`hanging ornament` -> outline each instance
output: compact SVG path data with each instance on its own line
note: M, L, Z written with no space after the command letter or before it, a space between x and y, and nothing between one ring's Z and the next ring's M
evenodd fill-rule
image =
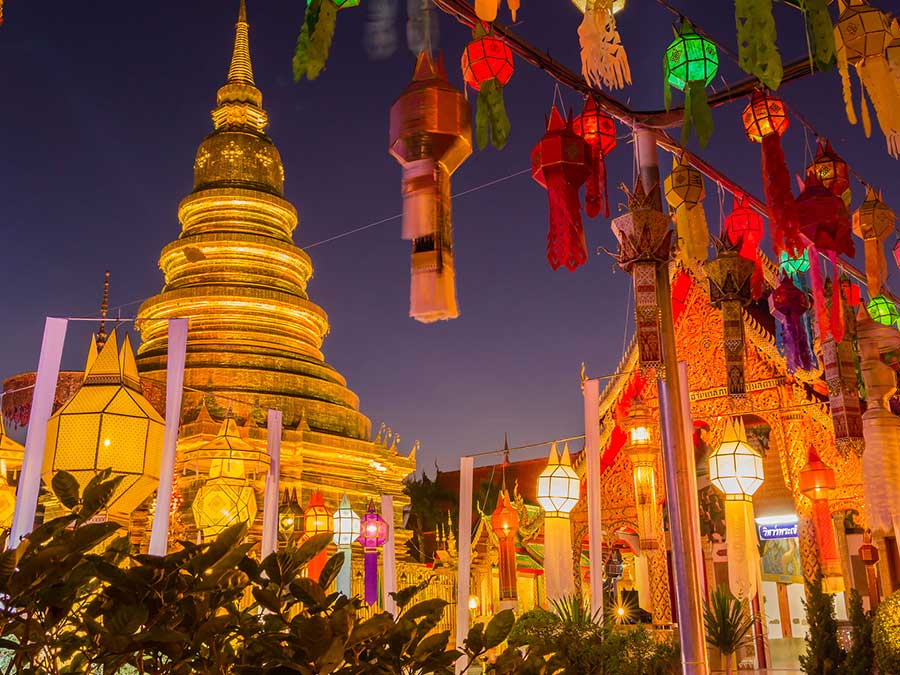
M879 194L872 188L868 186L865 200L854 214L852 223L853 233L864 241L865 263L867 282L867 289L870 296L878 295L887 279L887 264L884 249L884 244L887 238L894 230L895 216L893 212L881 199Z
M787 371L792 373L799 369L806 370L812 370L814 361L809 341L804 325L804 314L809 308L809 304L806 294L797 287L789 276L785 276L779 285L769 296L770 313L783 325L786 366Z
M814 160L807 168L807 175L814 173L825 188L843 199L848 208L851 200L849 166L843 159L834 152L829 141L819 138L817 144L817 151Z
M605 113L597 104L596 100L591 97L586 100L582 113L573 120L573 131L585 141L590 148L591 173L586 184L585 211L588 216L593 218L603 213L605 218L609 218L609 206L605 158L617 145L615 125L612 117Z
M873 104L880 127L886 138L889 154L896 159L900 154L900 94L895 77L885 56L885 51L893 39L889 17L885 13L870 5L864 0L849 0L839 17L834 29L838 63L842 79L844 100L848 119L852 124L857 123L849 70L850 65L855 67L861 82L860 112L865 133L868 138L871 134L871 121L866 98L866 94Z
M779 269L781 273L789 276L796 282L799 276L809 271L810 267L809 256L809 252L805 249L801 255L795 258L789 257L786 251L782 251L779 261Z
M628 212L612 220L611 228L619 244L618 254L614 254L619 266L633 277L635 305L636 334L640 368L658 367L662 361L660 322L660 310L658 302L656 270L658 265L668 262L671 256L672 234L669 217L657 208L659 185L653 186L648 195L645 191L642 180L638 177L633 193L622 187L628 196Z
M629 62L617 28L615 19L616 3L612 0L586 0L584 8L584 16L578 30L581 49L582 73L586 81L592 86L597 87L604 86L610 89L621 89L632 82Z
M673 170L664 182L665 199L674 212L674 216L678 257L686 268L699 271L699 266L706 262L708 257L709 235L707 221L702 202L705 196L705 188L702 173L679 157L673 157Z
M475 120L477 145L480 150L487 145L489 136L494 147L501 150L505 145L509 136L510 124L505 108L503 97L503 86L508 83L514 71L513 56L511 49L504 41L494 36L483 24L479 23L474 30L473 39L467 46L462 55L462 69L466 83L479 93L476 105L476 115Z
M751 294L754 299L759 299L762 295L764 278L761 260L759 254L759 245L763 236L763 217L750 206L749 198L745 195L735 198L732 211L725 219L724 224L725 236L731 244L738 247L740 256L754 263L755 268L751 282Z
M448 83L441 56L436 63L428 52L422 52L418 58L413 80L392 106L390 118L390 152L403 167L403 211L402 238L412 240L410 316L424 323L457 317L451 212L450 176L471 153L471 112L463 94Z
M692 129L695 129L701 148L705 148L713 129L712 113L707 100L706 87L716 75L718 68L718 56L716 47L711 41L697 34L689 21L684 19L675 39L667 48L664 56L665 78L664 93L667 111L671 103L671 86L685 93L684 116L681 138L681 144L686 145Z
M505 445L505 453L502 468L502 483L496 507L491 516L491 529L497 538L498 542L499 597L502 609L515 609L517 600L516 561L515 541L519 525L519 517L508 492L506 482L506 469L509 464L509 450L507 441Z
M900 21L895 17L891 23L891 29L892 37L886 49L885 55L894 78L896 87L900 92Z
M751 281L755 267L754 262L740 255L738 247L727 240L716 240L717 257L706 263L705 270L709 281L710 303L722 312L723 326L723 340L728 394L733 397L742 397L746 394L744 348L743 308L749 304L752 298Z
M781 144L781 137L789 127L789 118L782 102L777 98L757 88L741 116L748 139L762 145L762 178L769 216L773 246L777 255L786 250L793 256L803 248L798 229L795 200L792 192L790 175Z
M739 65L746 72L755 77L764 85L770 89L777 90L781 83L783 72L782 61L776 45L777 34L775 22L772 11L772 0L735 0L735 14L739 52Z
M824 340L829 333L839 342L843 334L843 313L841 309L839 283L833 283L832 296L830 313L826 305L824 284L818 259L818 252L824 253L832 262L834 280L838 280L838 255L845 255L851 259L855 254L850 215L842 199L823 186L814 174L809 176L796 202L796 212L801 231L811 243L809 253L812 288L820 339Z
M476 14L479 20L485 22L490 23L495 21L497 17L501 0L475 0L474 6ZM520 0L507 0L507 5L510 11L513 23L517 20L517 12L520 7Z
M838 283L844 291L836 298L832 297L832 302L840 301L844 315L843 320L845 329L842 339L838 340L829 335L821 341L821 347L824 376L828 388L829 398L829 406L834 428L836 447L845 458L851 451L861 455L864 446L861 410L854 348L855 332L854 306L859 304L858 294L860 289L850 283L846 276L841 275ZM857 295L855 304L853 301L852 289L856 290ZM848 284L852 293L846 293Z
M893 326L897 324L900 319L900 313L894 303L887 298L881 295L877 295L870 300L866 307L869 316L875 321L886 326Z
M856 284L848 277L842 273L840 280L844 301L848 307L854 310L861 304L861 294L860 287Z
M305 77L311 80L316 79L324 67L328 57L335 30L338 9L354 7L359 4L359 0L308 0L307 8L293 58L294 81L298 82Z
M549 227L547 245L547 258L554 271L564 264L571 272L588 259L581 215L579 189L590 174L590 148L585 141L574 132L571 119L566 122L554 104L547 120L547 130L541 141L533 148L531 157L533 179L547 189L549 202Z
M828 8L831 0L799 0L798 4L804 15L811 60L819 71L824 72L831 68L835 60L835 40L831 17Z
M364 600L370 607L378 602L378 565L379 549L384 545L388 535L388 523L376 512L374 502L370 500L367 511L360 520L360 528L358 540L364 551Z

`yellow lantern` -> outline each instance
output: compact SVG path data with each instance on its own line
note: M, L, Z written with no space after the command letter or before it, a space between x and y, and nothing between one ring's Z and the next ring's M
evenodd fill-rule
M626 451L632 463L639 534L642 549L655 549L659 548L657 517L657 494L655 476L656 459L658 452L656 445L652 442L653 436L651 429L653 421L646 406L640 398L635 398L623 423L627 436Z
M583 14L586 10L588 3L594 4L595 0L572 0L572 4ZM625 8L626 4L626 0L613 0L612 5L612 10L613 14L617 14Z
M537 499L548 515L556 515L567 516L574 508L579 500L580 492L580 480L572 467L568 447L566 443L562 456L558 455L555 442L551 447L548 465L539 476L537 490Z
M196 525L205 539L214 537L230 526L239 522L251 524L257 515L257 499L246 469L249 463L252 474L258 475L269 466L268 454L255 448L241 436L234 418L229 416L223 422L217 437L198 449L185 453L185 463L201 469L208 463L209 477L199 489L191 507Z
M163 440L164 420L143 395L132 349L127 334L119 353L114 329L98 353L93 339L89 352L82 385L71 399L51 416L47 429L47 439L42 472L45 483L49 483L56 472L66 471L72 474L83 488L100 471L110 467L113 476L122 476L123 480L107 506L107 516L124 521L154 492L158 482Z
M10 481L10 477L16 474L21 469L24 452L24 447L8 436L6 432L2 416L0 416L0 528L10 528L15 508L16 490L15 486L16 480Z

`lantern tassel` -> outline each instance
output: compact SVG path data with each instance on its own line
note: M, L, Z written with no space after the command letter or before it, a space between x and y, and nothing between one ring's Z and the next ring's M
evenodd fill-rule
M547 177L547 189L549 202L550 220L547 243L547 257L552 269L557 270L562 264L572 271L587 261L586 242L580 213L581 209L577 190L566 179L562 174L552 172Z
M886 138L889 154L896 159L900 153L900 100L894 76L886 59L882 56L876 56L865 59L856 66L864 89L871 99L879 125ZM868 115L867 110L864 115Z
M783 151L779 134L774 133L764 136L761 142L762 150L762 173L765 196L770 215L770 224L773 246L778 256L783 251L787 251L789 256L794 257L803 247L800 239L795 200L792 192L790 175Z
M782 61L776 45L777 38L775 22L772 12L772 0L735 0L735 16L737 29L739 52L739 65L745 72L756 77L769 89L775 90L780 86L783 75Z
M370 606L375 605L378 601L378 553L377 549L366 549L364 553L364 600Z
M323 69L327 60L335 30L338 7L332 0L312 0L307 8L302 29L295 50L293 61L294 80L296 82L306 77L310 80L316 79Z
M787 372L792 373L799 369L806 370L813 370L813 356L803 323L803 314L787 316L784 323L784 342Z
M605 164L605 159L599 146L595 145L591 147L591 174L586 183L585 206L585 213L593 219L603 212L604 218L609 218L610 214L609 208L607 174Z
M679 258L685 266L695 272L699 271L700 267L708 259L709 235L707 219L702 204L698 202L696 206L690 207L684 204L675 210L675 221Z
M484 22L491 23L496 20L500 4L500 0L475 0L474 6L477 17Z
M510 131L510 122L506 112L502 86L496 78L491 78L481 84L476 105L476 139L479 149L484 149L488 142L488 136L495 149L502 150L508 139Z
M402 228L402 239L409 240L429 236L439 228L436 221L438 209L436 204L440 196L435 174L436 164L433 158L410 161L402 167L403 176L402 181L403 209Z
M833 27L826 0L803 0L802 7L805 19L808 40L812 53L812 58L817 69L821 72L825 72L831 68L835 60L835 39Z
M864 239L865 265L867 281L867 288L870 298L878 295L887 278L887 263L883 243L878 238L873 237Z
M411 263L410 317L424 323L457 318L459 314L455 289L455 274L452 253L445 250L416 250L417 246L428 245L427 239L415 240Z
M612 11L612 0L587 0L583 20L578 30L581 49L582 69L583 76L593 86L599 87L602 85L610 89L621 89L632 83L630 67L626 53L616 26L616 21Z
M842 44L839 31L835 27L833 35L838 46L836 51L838 67L841 79L842 87L842 92L845 104L845 110L848 120L852 125L856 125L858 121L853 103L852 84L849 71L849 65L846 53L846 49Z
M701 148L705 148L713 130L713 121L712 112L708 102L705 82L701 81L687 83L685 91L685 104L681 138L682 145L686 145L693 129Z
M844 333L844 324L842 298L837 255L837 251L829 251L829 258L832 264L832 295L830 313L830 321L831 335L837 344L843 339Z
M817 249L814 245L809 245L810 272L810 277L814 309L820 340L824 340L830 332L830 321L827 307L824 282Z

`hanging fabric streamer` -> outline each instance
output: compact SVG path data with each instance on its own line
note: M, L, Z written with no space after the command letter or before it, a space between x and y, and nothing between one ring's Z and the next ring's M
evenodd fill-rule
M503 96L503 86L508 83L514 72L513 52L505 41L494 36L490 28L479 22L473 33L473 39L466 47L462 55L461 66L466 83L478 92L475 122L477 146L480 150L485 148L489 139L496 149L502 149L506 144L510 131L510 124L505 108Z
M789 118L782 102L777 98L757 88L741 116L748 139L762 145L762 179L770 220L770 225L773 247L777 255L786 250L793 258L803 248L796 213L796 206L791 186L791 180L781 143L781 137L789 127Z
M891 30L892 38L885 51L885 55L894 78L896 88L900 93L900 21L895 17L891 23Z
M364 34L364 45L369 58L375 60L382 60L390 57L397 50L398 36L397 24L399 12L399 0L368 0L368 16Z
M554 105L547 120L546 134L531 152L532 174L535 181L547 189L549 202L550 220L547 243L547 258L554 271L564 264L571 272L588 260L581 216L579 189L590 174L590 146L573 131L571 119L565 120Z
M843 314L839 301L840 290L837 257L842 254L852 258L855 254L850 215L842 199L835 195L821 184L813 173L808 176L802 191L796 202L797 216L801 231L811 243L810 252L811 276L817 320L822 341L830 334L839 342L843 335ZM833 299L830 312L825 304L824 287L817 252L824 252L832 262L833 274Z
M781 83L783 72L782 61L776 45L777 34L775 22L772 12L772 0L735 0L735 14L739 52L739 65L747 73L754 76L763 84L771 90L777 90Z
M822 72L829 70L835 63L835 38L830 14L828 8L829 0L800 0L801 9L804 13L808 43L810 47L810 56L817 69Z
M594 98L587 98L582 113L573 120L573 130L590 146L591 174L587 182L585 200L585 211L588 216L593 218L603 213L604 217L609 218L609 206L605 158L617 145L615 124L611 116L601 110Z
M884 248L884 244L887 238L894 230L895 218L894 212L881 200L881 196L872 188L868 186L865 200L853 215L853 233L864 240L865 264L867 283L867 288L870 298L878 295L887 279L887 265Z
M632 83L630 67L627 55L617 28L614 12L614 0L586 0L583 20L578 30L581 49L582 73L589 84L596 87L604 86L610 89L621 89Z
M681 144L685 146L692 130L694 130L701 147L705 148L713 130L712 113L708 103L706 88L718 72L718 53L714 43L696 33L691 23L686 18L677 32L675 40L667 47L664 58L665 77L664 94L666 110L671 106L671 87L679 88L685 94L684 117L681 138Z
M750 206L749 198L745 195L735 196L732 212L725 217L724 225L725 235L731 244L738 247L740 256L753 262L755 267L751 282L751 294L753 299L757 300L762 296L764 279L762 264L759 253L759 245L763 236L763 217Z
M293 61L294 81L298 82L305 77L311 80L316 79L324 67L329 54L335 30L338 9L353 7L359 5L359 0L308 0L304 21L295 50Z
M886 138L889 155L895 158L900 157L900 91L885 55L886 50L893 39L889 17L882 11L869 5L865 0L850 0L839 16L834 32L839 67L842 80L845 105L848 118L852 125L856 123L849 66L854 66L862 84L860 108L863 125L867 138L871 133L871 123L866 96L871 100L880 127Z
M806 294L795 286L790 276L786 275L778 286L769 297L770 312L783 326L786 366L787 371L792 373L799 369L806 370L812 370L814 361L812 352L803 321L803 315L809 309L809 305Z
M709 234L706 216L702 203L705 196L705 186L701 172L679 158L673 156L673 170L664 182L665 199L674 212L678 257L686 268L699 272L700 266L708 259Z

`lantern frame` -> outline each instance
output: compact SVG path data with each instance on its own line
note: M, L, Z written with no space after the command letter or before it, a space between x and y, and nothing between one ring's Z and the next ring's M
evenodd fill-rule
M302 508L299 503L296 488L285 488L284 494L279 509L278 525L279 527L279 534L282 539L289 541L298 539L302 536L304 521L304 513Z
M601 156L605 158L617 145L617 139L614 119L599 106L594 98L589 97L582 112L574 118L572 125L573 131L587 142L592 148L599 147Z
M718 70L719 60L717 50L713 42L697 34L689 22L685 21L677 36L668 46L665 51L664 61L665 69L665 78L670 85L684 91L689 82L703 81L704 85L708 85L715 76Z
M515 538L519 525L519 519L518 514L512 504L506 489L504 488L500 492L495 509L491 515L491 528L500 541L511 540Z
M697 206L705 197L705 186L702 173L691 165L683 162L679 159L673 167L671 172L664 182L665 198L670 207L676 210L686 205L690 208Z
M782 274L786 274L795 279L801 274L808 272L810 268L809 254L808 249L804 249L799 257L794 258L790 257L787 251L782 251L779 260L779 268Z
M727 420L722 442L709 456L709 479L726 497L734 499L750 499L764 481L762 455L747 442L745 428L741 418Z
M514 72L513 52L504 40L489 34L470 41L464 50L461 59L461 67L466 83L475 90L479 91L483 83L491 79L496 79L502 87L508 83Z
M752 208L745 194L735 198L734 204L731 212L725 217L724 224L725 235L731 244L738 247L742 250L746 247L755 249L763 238L764 232L763 217Z
M376 512L374 501L370 500L366 513L361 516L359 534L357 541L367 550L374 550L382 546L387 539L388 533L388 526L386 521Z
M537 491L537 500L548 515L566 517L576 506L580 497L580 479L572 468L567 444L564 448L562 456L557 455L556 443L552 443L547 465L538 478Z
M322 494L319 490L315 490L310 497L309 504L303 515L303 535L305 540L321 534L333 534L334 528L332 513L326 509Z
M814 501L827 500L836 488L835 471L823 462L814 448L810 447L808 453L808 461L799 473L799 489L802 494Z
M815 174L821 183L834 194L843 197L850 189L849 165L833 149L829 141L823 139L819 139L816 156L813 161L807 168L807 174Z
M333 543L338 546L349 547L352 543L358 539L361 529L361 521L360 517L352 508L347 496L343 495L338 508L333 514Z
M757 88L752 95L750 103L745 107L742 113L742 120L745 132L749 140L760 144L765 137L775 134L782 137L789 127L790 121L784 103L778 98Z
M895 304L882 295L878 295L870 299L866 306L867 311L870 317L875 321L886 326L895 326L900 320L900 313Z

